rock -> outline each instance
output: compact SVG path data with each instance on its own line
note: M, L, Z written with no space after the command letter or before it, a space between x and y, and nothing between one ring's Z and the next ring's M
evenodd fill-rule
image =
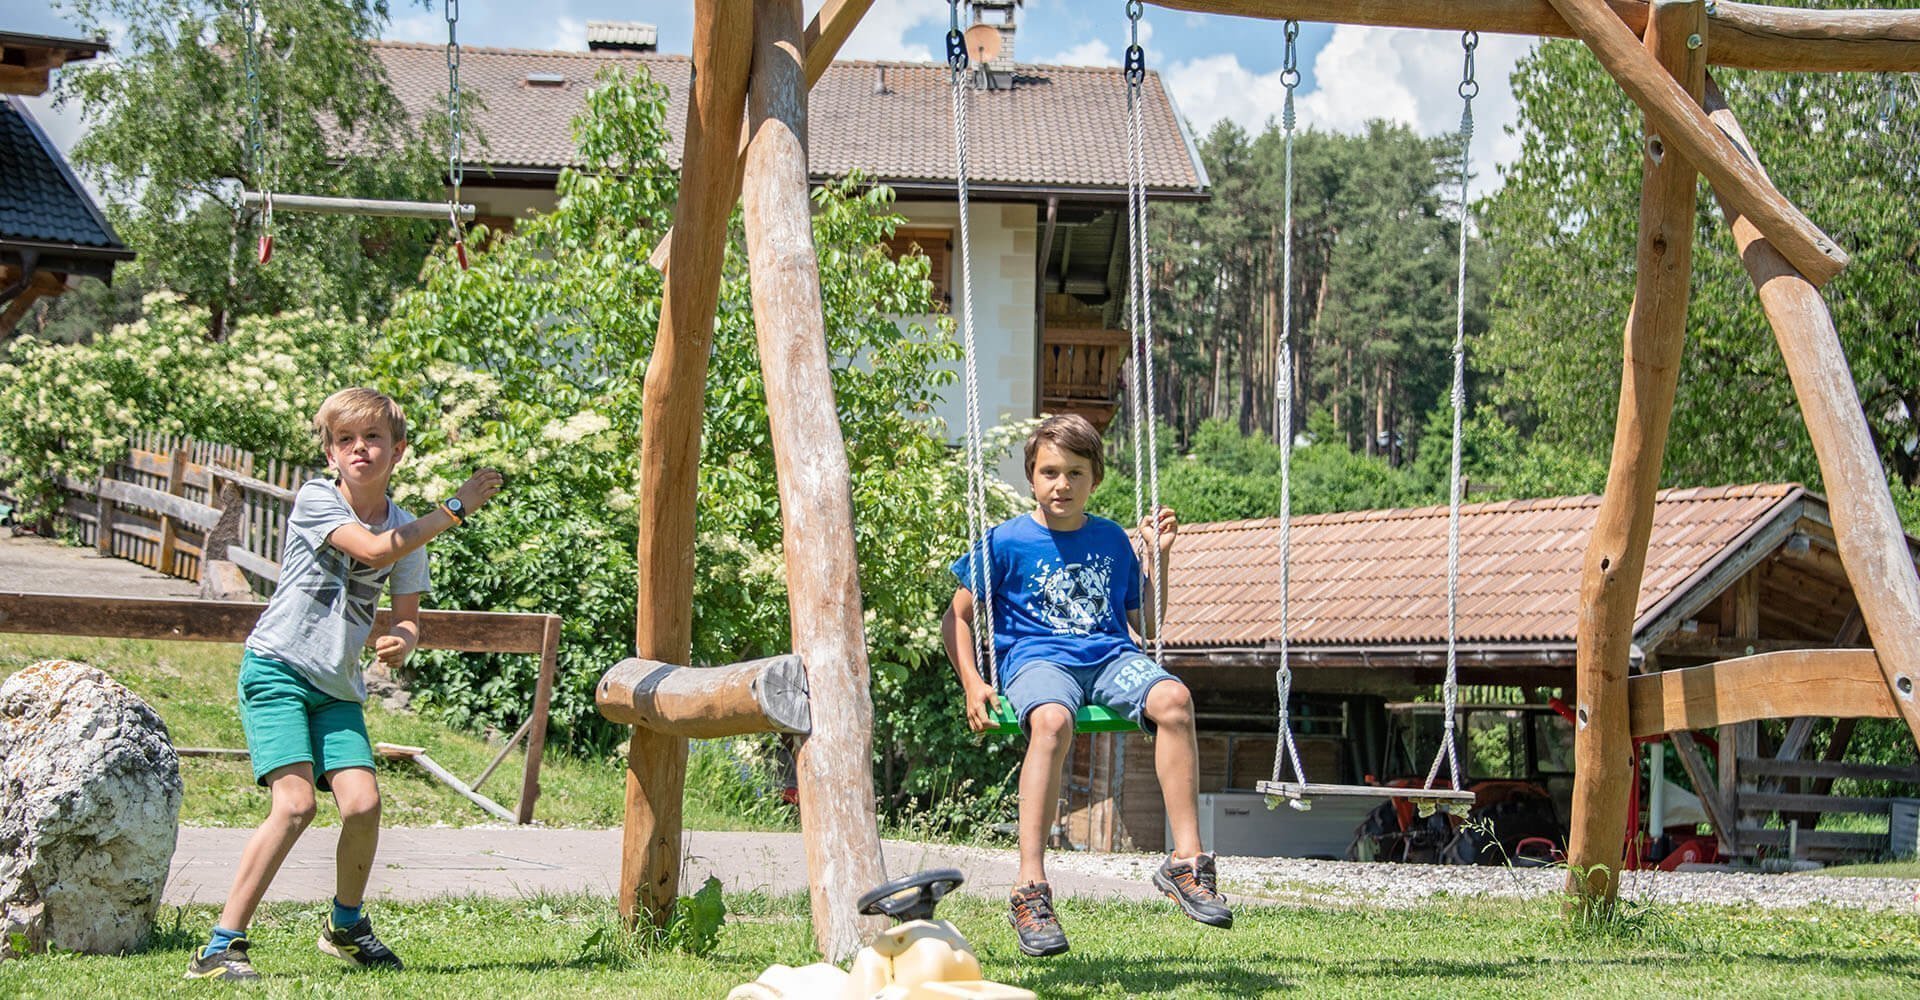
M22 935L31 951L49 946L86 953L122 953L139 947L150 934L175 846L182 787L177 756L164 723L145 702L103 672L84 664L54 659L33 664L0 684L0 957L8 954Z

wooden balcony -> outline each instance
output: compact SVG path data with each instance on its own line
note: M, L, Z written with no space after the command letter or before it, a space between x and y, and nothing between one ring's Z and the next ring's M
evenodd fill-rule
M1093 328L1048 328L1042 333L1041 353L1042 410L1046 413L1077 413L1085 417L1103 432L1112 419L1118 402L1121 383L1130 345L1127 331Z

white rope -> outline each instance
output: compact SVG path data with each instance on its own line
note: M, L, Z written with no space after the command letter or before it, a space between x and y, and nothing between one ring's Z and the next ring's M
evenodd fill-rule
M1130 77L1127 88L1129 159L1129 233L1132 269L1131 293L1135 379L1133 397L1136 487L1136 524L1141 517L1151 515L1155 528L1153 539L1147 545L1154 570L1150 580L1154 613L1153 658L1164 669L1165 602L1163 598L1165 563L1158 540L1158 517L1160 505L1156 429L1152 408L1155 392L1152 353L1152 311L1149 293L1147 213L1141 80ZM1141 426L1143 420L1146 442L1144 463L1149 504L1145 513L1140 510Z
M1300 77L1295 66L1295 43L1299 23L1289 20L1286 27L1286 49L1282 80L1286 90L1282 119L1284 132L1283 239L1282 280L1283 290L1282 327L1276 371L1276 393L1279 406L1278 425L1281 486L1280 521L1281 579L1280 665L1276 672L1279 720L1272 779L1275 784L1284 781L1284 766L1290 763L1297 782L1307 782L1290 724L1289 704L1292 678L1290 664L1291 467L1293 391L1291 375L1294 143L1296 122L1294 93Z
M1463 101L1461 128L1462 155L1460 181L1460 227L1457 280L1456 331L1452 351L1453 370L1451 391L1452 429L1447 569L1447 653L1443 691L1444 715L1442 745L1431 766L1424 787L1433 788L1443 761L1447 764L1454 790L1463 786L1456 740L1458 604L1459 600L1463 419L1465 400L1464 362L1465 344L1466 269L1469 215L1469 157L1474 127L1471 103L1479 88L1474 78L1474 52L1478 40L1476 31L1463 33L1464 61L1463 78L1458 92Z
M967 465L967 512L974 612L972 622L974 634L984 649L989 684L997 691L997 654L994 635L991 540L986 501L987 487L974 320L969 217L967 121L967 85L964 67L952 67L952 112L956 157L962 288L960 326L963 334Z

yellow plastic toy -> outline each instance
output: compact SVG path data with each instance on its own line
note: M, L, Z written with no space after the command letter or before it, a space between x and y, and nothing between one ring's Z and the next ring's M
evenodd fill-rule
M798 968L775 964L754 981L729 992L728 1000L996 1000L1036 1000L1030 991L982 979L980 965L967 940L950 922L932 919L938 901L965 881L963 873L953 869L937 869L891 881L865 894L859 901L862 914L890 916L902 922L883 932L856 956L848 972L824 962Z

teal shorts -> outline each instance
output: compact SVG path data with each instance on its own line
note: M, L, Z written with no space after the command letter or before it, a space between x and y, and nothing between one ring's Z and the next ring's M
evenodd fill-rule
M257 783L265 786L267 774L294 763L312 764L317 788L330 791L327 774L349 767L375 768L361 703L337 699L320 691L291 665L245 650L237 686L239 710Z

